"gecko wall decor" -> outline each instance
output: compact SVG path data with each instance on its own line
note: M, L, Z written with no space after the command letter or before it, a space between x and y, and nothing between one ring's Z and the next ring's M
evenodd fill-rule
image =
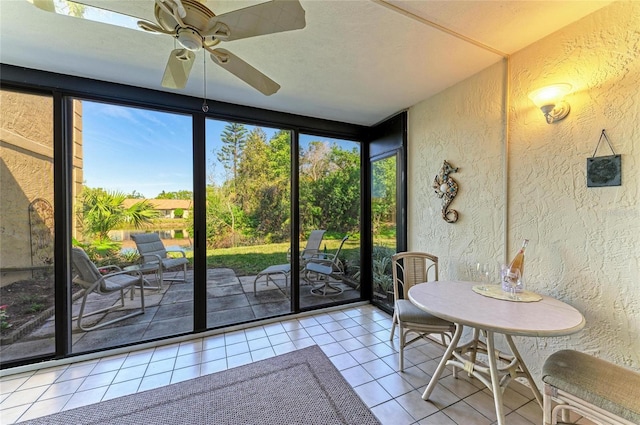
M458 167L452 167L445 159L442 166L442 167L437 175L436 175L432 186L435 190L437 197L442 199L442 218L449 223L455 223L458 219L458 213L456 210L448 208L457 194L458 188L458 184L454 179L450 177L450 174L458 171Z

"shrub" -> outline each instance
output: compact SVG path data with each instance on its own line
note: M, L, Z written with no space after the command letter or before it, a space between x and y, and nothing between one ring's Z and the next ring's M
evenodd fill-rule
M7 315L6 310L8 306L7 305L4 305L0 306L0 329L7 329L11 327L12 325L8 320L9 316Z
M374 246L372 252L372 267L374 288L379 288L385 292L393 290L393 282L391 266L391 257L395 254L395 250L391 248L382 246Z

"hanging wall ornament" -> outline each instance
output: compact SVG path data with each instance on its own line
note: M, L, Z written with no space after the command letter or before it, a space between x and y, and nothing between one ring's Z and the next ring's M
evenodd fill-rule
M455 223L458 219L458 211L448 208L457 194L458 188L458 184L454 179L450 177L450 174L458 171L457 167L453 167L444 159L443 165L438 174L436 175L432 186L435 190L437 197L442 199L442 218L449 223Z
M594 187L617 186L621 186L621 155L616 155L604 129L603 129L592 158L587 158L587 187ZM603 138L604 138L613 154L608 156L595 157L599 146Z

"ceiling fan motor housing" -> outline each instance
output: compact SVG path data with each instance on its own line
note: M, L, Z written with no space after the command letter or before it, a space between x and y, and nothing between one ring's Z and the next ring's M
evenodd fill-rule
M202 43L203 41L201 35L195 30L191 28L180 28L177 32L176 37L179 43L185 48L191 51L198 52L202 47Z
M210 19L215 18L215 14L205 6L196 0L181 0L187 15L181 18L168 12L157 4L154 11L157 23L167 30L171 31L179 27L190 27L194 29L206 28ZM184 26L179 23L181 21Z

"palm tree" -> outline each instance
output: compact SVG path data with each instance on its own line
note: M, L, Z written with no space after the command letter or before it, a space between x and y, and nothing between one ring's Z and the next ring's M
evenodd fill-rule
M108 191L101 188L91 188L85 187L82 193L81 206L82 221L84 230L86 236L93 236L102 241L109 239L108 232L113 229L123 224L127 224L135 228L139 228L152 222L159 214L154 209L154 205L147 200L143 200L134 204L127 208L124 207L125 194L115 191Z

